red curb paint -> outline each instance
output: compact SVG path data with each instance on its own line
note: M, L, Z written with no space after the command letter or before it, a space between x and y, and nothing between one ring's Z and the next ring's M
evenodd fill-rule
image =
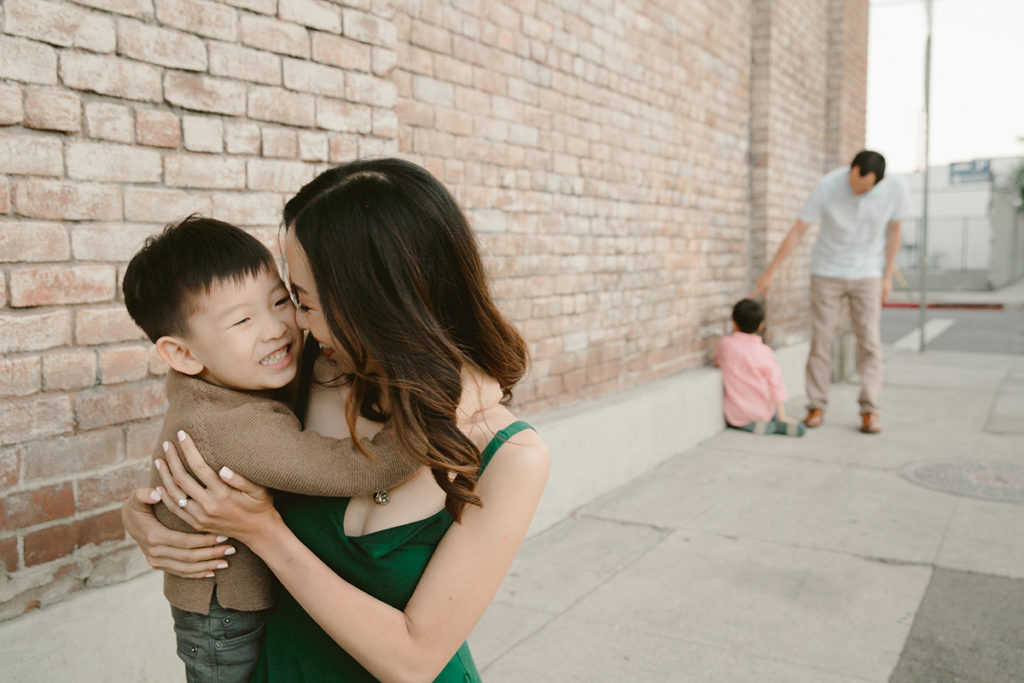
M999 303L929 303L925 308L932 309L954 309L977 310L1004 310L1004 305ZM883 308L902 309L916 309L920 308L919 304L908 302L883 302Z

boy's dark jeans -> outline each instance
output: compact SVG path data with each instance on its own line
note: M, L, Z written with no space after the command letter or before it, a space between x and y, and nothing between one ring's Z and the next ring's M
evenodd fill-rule
M244 683L249 681L258 659L265 629L266 611L243 611L224 608L218 603L214 591L208 615L194 613L171 607L177 641L177 655L184 661L186 669L187 683Z

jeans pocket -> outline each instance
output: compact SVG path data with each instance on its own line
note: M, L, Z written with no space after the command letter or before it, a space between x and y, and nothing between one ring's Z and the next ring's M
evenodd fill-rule
M267 611L251 611L229 610L222 608L215 611L211 610L211 617L217 623L213 631L214 636L223 640L233 640L257 632L262 632L266 622Z
M198 614L181 610L172 606L172 613L174 621L174 629L176 637L176 651L180 660L184 663L187 683L201 683L205 681L215 680L211 675L215 675L210 665L209 646L210 641L209 632L209 621L207 615Z
M179 637L177 641L177 656L188 666L193 666L200 655L201 650L199 645L191 642L185 642Z
M266 627L261 622L256 629L234 637L215 641L213 645L216 664L222 680L248 680L258 660Z
M173 618L177 644L177 653L187 664L191 661L195 660L201 650L209 640L209 620L208 616L179 609L172 606L171 609Z

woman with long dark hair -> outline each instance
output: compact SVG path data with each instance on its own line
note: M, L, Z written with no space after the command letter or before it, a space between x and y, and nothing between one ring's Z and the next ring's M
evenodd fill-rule
M173 447L169 449L161 493L165 503L188 497L196 502L184 509L168 506L196 528L236 539L256 551L285 588L269 619L263 651L253 680L480 680L464 641L495 595L524 537L546 481L550 458L540 437L498 402L457 424L456 412L465 378L481 375L498 384L506 401L526 369L526 344L493 304L470 225L446 189L424 169L399 159L363 160L326 171L303 188L285 207L285 253L300 323L323 347L306 413L306 426L329 435L369 433L385 419L393 424L405 454L423 464L417 475L391 490L360 498L282 498L276 509L266 491L229 472L212 473L187 436L177 444L199 481L186 474ZM125 509L126 524L153 564L182 575L201 575L222 558L214 541L173 538L130 502ZM133 500L145 501L150 490L140 489Z

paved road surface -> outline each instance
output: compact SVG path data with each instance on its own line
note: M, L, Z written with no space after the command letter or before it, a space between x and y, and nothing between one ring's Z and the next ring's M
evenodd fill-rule
M982 353L1024 354L1024 310L928 309L926 331L932 331L936 336L928 341L926 348L930 350ZM892 345L902 339L915 340L920 321L918 309L883 309L881 328L883 343Z

